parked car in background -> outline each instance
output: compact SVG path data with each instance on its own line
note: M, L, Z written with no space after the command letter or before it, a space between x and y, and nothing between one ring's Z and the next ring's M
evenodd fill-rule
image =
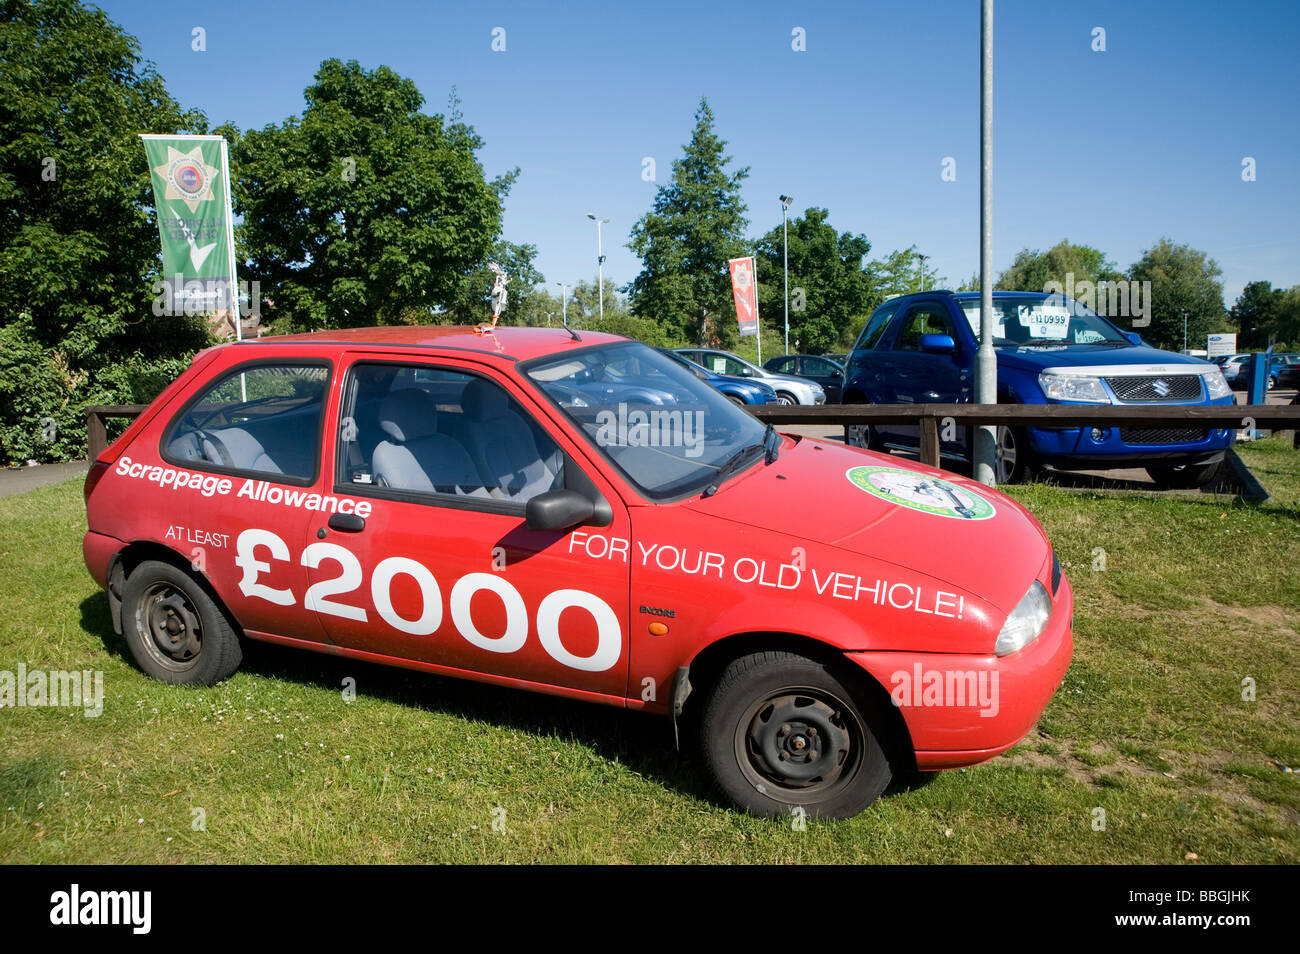
M1284 389L1300 389L1300 361L1292 361L1277 370L1276 387Z
M1270 390L1275 387L1294 387L1294 384L1284 384L1283 381L1294 381L1294 376L1286 373L1300 365L1300 355L1288 353L1279 354L1275 353L1272 357L1270 364L1268 386Z
M1184 405L1231 404L1235 400L1221 370L1210 362L1151 348L1078 302L1060 295L998 291L993 298L999 403L1045 404ZM893 298L873 313L860 335L845 371L844 403L968 403L973 400L975 355L980 317L980 294L933 291ZM1042 463L1073 470L1143 466L1159 485L1184 487L1204 485L1215 475L1233 438L1231 430L1198 426L1145 429L1121 427L998 427L997 477L1000 483L1025 479ZM918 427L897 425L850 429L852 443L881 449L919 446ZM956 440L941 440L941 454L968 462L965 427L957 429Z
M774 357L765 362L763 367L772 373L793 375L815 381L822 387L826 394L826 403L835 404L840 403L843 379L843 365L826 356L818 356L797 354Z
M751 363L732 353L717 349L699 348L679 348L673 350L702 366L713 373L736 377L756 378L774 389L780 404L819 405L826 403L826 395L820 384L805 378L774 373Z
M714 373L687 358L668 349L657 349L664 355L683 366L698 378L716 389L737 405L759 405L779 403L775 391L770 387L760 381L743 379Z

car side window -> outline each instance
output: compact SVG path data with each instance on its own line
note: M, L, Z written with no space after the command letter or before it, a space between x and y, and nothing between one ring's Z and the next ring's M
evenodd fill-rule
M770 370L777 373L789 373L794 372L795 358L791 357L785 357L774 362Z
M802 364L802 373L807 375L822 376L832 376L840 374L840 369L830 362L824 359L818 358L804 358Z
M523 504L537 494L563 487L563 454L543 428L499 384L478 375L434 366L360 362L352 367L344 386L343 409L339 424L338 484L374 486L400 492L468 498Z
M920 339L925 334L946 334L954 337L952 324L942 305L934 303L924 303L913 306L906 315L895 342L894 351L920 351Z
M736 359L728 357L722 357L721 359L724 370L719 372L731 376L745 376L747 372L746 366Z
M323 363L304 364L285 363L233 369L187 405L167 429L162 440L162 454L165 460L188 467L262 475L272 479L303 483L316 478L322 416L330 369Z
M875 347L895 314L896 308L887 306L879 309L873 314L860 334L854 346L854 350L867 350Z

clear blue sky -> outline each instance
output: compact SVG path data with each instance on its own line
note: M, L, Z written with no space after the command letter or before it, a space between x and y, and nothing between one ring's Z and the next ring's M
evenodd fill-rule
M707 96L733 159L752 170L743 190L753 238L781 222L778 194L791 194L796 212L813 205L829 208L834 227L867 235L874 257L915 243L954 285L977 271L979 224L979 1L786 3L401 2L397 0L188 4L104 0L108 15L137 38L181 104L202 109L211 120L254 129L302 112L303 92L323 58L355 59L368 69L384 64L417 82L429 112L442 112L454 84L465 116L487 143L480 157L489 176L521 167L505 213L506 238L535 244L547 283L595 278L595 230L587 211L612 219L605 228L606 276L623 285L640 270L626 246L631 225L650 208L656 184L642 181L642 159L653 156L661 184L691 133L696 105ZM1300 285L1300 5L1293 1L1068 3L997 0L995 24L994 264L1000 271L1022 246L1045 250L1061 238L1098 247L1125 268L1161 235L1206 251L1221 265L1229 307L1248 280ZM943 157L956 159L956 182L940 181ZM1242 158L1256 159L1257 181L1242 182ZM195 26L206 29L206 53L190 50ZM1091 50L1093 27L1106 29L1106 52ZM793 28L806 30L806 52L791 50ZM491 50L494 27L505 28L506 52Z

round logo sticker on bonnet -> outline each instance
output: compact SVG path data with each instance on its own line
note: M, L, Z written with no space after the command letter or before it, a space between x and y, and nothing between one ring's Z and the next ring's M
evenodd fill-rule
M968 520L983 520L992 517L996 512L993 504L980 495L942 479L928 476L900 468L881 466L856 466L846 472L847 479L860 489L879 498L901 506L933 515Z

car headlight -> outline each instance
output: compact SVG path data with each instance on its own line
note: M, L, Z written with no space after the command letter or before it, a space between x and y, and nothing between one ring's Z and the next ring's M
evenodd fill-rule
M999 634L995 647L995 655L1002 656L1018 651L1038 637L1050 618L1052 607L1051 599L1046 589L1040 581L1035 580L1025 595L1008 616Z
M1232 391L1221 369L1216 368L1211 370L1204 375L1208 395L1211 399L1231 396Z
M1042 372L1039 376L1039 384L1045 396L1050 400L1098 403L1110 403L1110 399L1099 377L1088 375L1076 375Z

